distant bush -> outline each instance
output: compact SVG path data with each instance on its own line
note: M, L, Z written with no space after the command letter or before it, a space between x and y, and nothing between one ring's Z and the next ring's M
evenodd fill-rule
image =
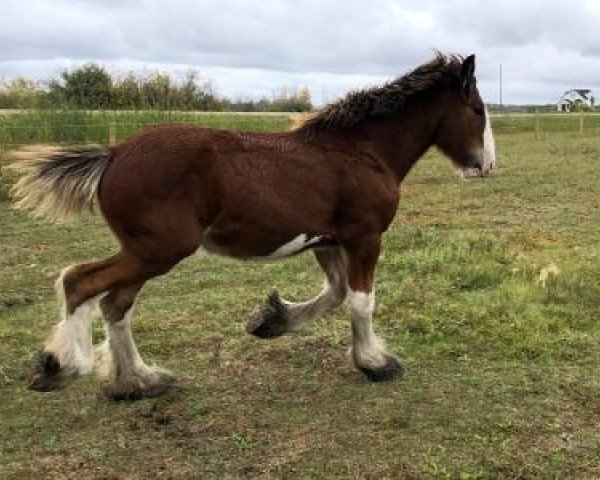
M274 112L309 112L313 108L311 100L310 91L306 87L299 90L293 90L283 89L276 93L272 99L263 98L257 101L241 99L230 103L228 109L232 111Z
M22 78L17 78L7 82L0 82L0 108L7 109L17 109L36 108L40 107L43 102L45 94L35 82Z
M487 108L490 113L536 113L534 112L543 113L553 113L557 111L557 107L556 104L532 105L504 105L500 106L499 104L491 103L487 104Z
M313 109L309 89L292 90L284 89L269 99L232 101L216 95L210 82L201 82L199 74L195 71L188 72L182 81L176 81L168 74L157 71L142 77L130 72L121 78L113 78L104 67L93 63L89 63L71 70L63 70L58 77L45 85L23 78L18 78L8 82L0 82L0 109L47 108L115 109L128 110L150 109L173 110L231 111L284 112L305 112Z

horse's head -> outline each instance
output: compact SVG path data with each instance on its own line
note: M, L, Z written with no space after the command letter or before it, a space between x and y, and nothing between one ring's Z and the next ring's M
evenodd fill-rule
M487 176L494 167L495 163L495 145L487 110L478 91L474 74L475 68L475 55L470 55L462 63L457 82L451 85L444 114L435 139L436 145L451 158L453 162L460 170L464 177Z

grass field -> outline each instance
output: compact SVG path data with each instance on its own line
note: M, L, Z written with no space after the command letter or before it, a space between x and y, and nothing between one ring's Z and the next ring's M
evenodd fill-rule
M7 190L12 178L3 176L0 191L0 478L427 478L476 479L499 478L600 478L600 137L556 132L537 142L530 132L497 134L498 168L488 180L459 182L445 159L434 153L427 154L405 181L397 219L385 237L385 248L378 268L376 329L407 364L407 378L397 383L371 385L344 361L351 329L343 308L325 317L297 335L261 342L244 333L245 320L274 286L290 299L305 299L318 292L323 279L310 253L279 263L242 263L200 254L186 260L168 275L147 284L138 304L133 330L143 357L176 372L182 387L162 398L122 404L106 400L93 377L83 378L60 393L41 394L25 390L27 367L57 318L52 282L62 266L107 255L116 248L100 218L89 216L72 226L56 226L9 209ZM98 323L93 334L100 339L102 330Z

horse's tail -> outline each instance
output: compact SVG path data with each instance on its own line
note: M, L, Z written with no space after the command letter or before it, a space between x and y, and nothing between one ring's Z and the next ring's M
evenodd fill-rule
M16 208L32 209L36 215L51 217L56 220L66 220L78 214L85 208L93 209L93 205L100 180L109 162L110 150L99 146L70 147L50 146L35 146L23 148L12 154L16 161L8 166L22 175L13 188Z

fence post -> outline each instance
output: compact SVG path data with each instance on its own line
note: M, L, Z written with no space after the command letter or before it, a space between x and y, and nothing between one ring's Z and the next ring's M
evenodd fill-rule
M109 146L115 146L117 142L116 141L116 122L112 119L109 123L109 137L108 142L109 140Z
M535 139L538 140L540 139L540 133L539 116L539 112L537 108L535 110Z
M579 126L580 134L583 135L584 135L584 114L583 110L581 111L580 112L580 119Z

